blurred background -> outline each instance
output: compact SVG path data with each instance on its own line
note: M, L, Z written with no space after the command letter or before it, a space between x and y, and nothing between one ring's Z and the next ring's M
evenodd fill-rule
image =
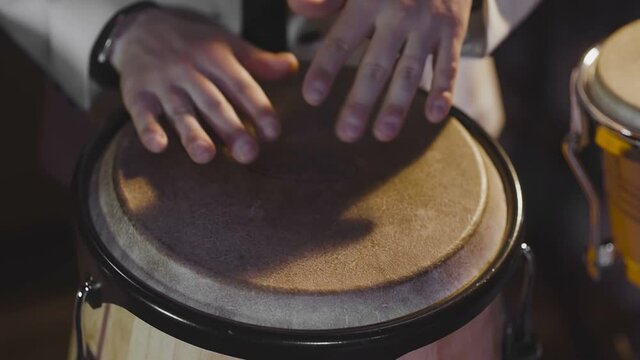
M512 158L524 187L526 214L526 239L536 250L539 266L535 294L535 327L544 347L545 359L638 359L640 347L640 292L624 283L618 266L609 270L600 284L593 284L586 277L581 260L587 225L586 203L560 152L561 141L569 126L568 81L570 72L585 50L624 24L640 17L640 0L556 0L545 1L532 15L495 53L507 116L506 128L500 140ZM83 116L73 109L56 88L4 33L0 32L0 101L3 130L0 145L0 244L0 359L64 359L68 348L72 316L71 312L77 280L73 242L72 210L69 183L75 158L94 126L82 121ZM597 171L597 156L591 163Z

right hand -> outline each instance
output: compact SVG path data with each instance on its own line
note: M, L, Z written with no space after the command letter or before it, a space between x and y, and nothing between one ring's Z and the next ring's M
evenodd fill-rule
M136 14L115 42L111 62L120 74L120 83L124 104L131 117L140 140L147 149L155 153L161 152L167 147L168 139L164 129L159 124L158 117L164 114L177 132L183 146L193 161L201 164L209 162L216 155L216 146L201 125L206 123L226 145L235 160L241 163L249 163L256 159L258 152L258 142L250 135L231 104L241 108L251 119L260 138L267 141L275 140L280 132L280 124L272 105L253 76L265 79L276 79L286 76L297 68L297 59L290 53L275 54L261 50L216 25L195 16L176 11L157 9L148 9Z

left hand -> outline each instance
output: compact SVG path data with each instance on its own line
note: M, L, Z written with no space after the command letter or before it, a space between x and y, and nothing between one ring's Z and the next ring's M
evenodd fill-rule
M398 135L421 80L426 60L431 53L434 57L434 74L430 92L425 105L425 116L434 123L444 120L452 105L453 88L457 67L470 13L472 0L288 0L290 7L295 11L309 17L322 17L342 9L336 21L320 47L306 75L303 87L303 96L308 103L317 106L324 101L338 72L355 50L372 34L371 40L360 64L354 84L337 120L336 131L339 138L346 142L355 142L363 135L374 105L390 78L390 84L381 108L374 121L373 134L379 141L390 141Z

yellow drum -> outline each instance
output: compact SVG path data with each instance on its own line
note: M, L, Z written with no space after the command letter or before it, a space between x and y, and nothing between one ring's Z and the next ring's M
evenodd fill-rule
M338 141L333 132L333 121L354 74L350 71L338 80L336 93L320 108L311 108L299 97L302 73L286 81L264 85L284 123L282 140L262 146L260 160L249 166L241 166L222 154L206 167L192 163L174 139L166 153L155 155L143 150L124 114L116 115L82 157L76 179L81 275L87 279L78 293L76 324L77 346L72 356L125 360L132 359L315 358L495 359L503 354L540 353L528 332L526 295L517 304L518 315L508 325L500 294L513 268L525 259L531 272L530 251L519 239L522 216L522 200L517 178L504 153L475 125L457 110L445 124L437 126L425 122L420 104L416 104L398 141L383 144L369 138L351 146ZM531 278L512 282L523 287L523 296L530 293Z
M598 193L576 155L593 142L602 149L603 176L609 217L611 238L625 265L627 280L640 287L640 20L625 26L613 34L601 44L589 50L573 73L571 84L572 117L571 130L565 140L563 149L566 158L588 199L590 210L590 237L586 256L589 274L598 279L600 267L610 265L614 259L614 247L605 239L601 214L603 207Z

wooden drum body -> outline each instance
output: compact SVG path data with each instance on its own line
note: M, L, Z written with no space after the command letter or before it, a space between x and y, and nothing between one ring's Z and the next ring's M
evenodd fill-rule
M84 328L88 349L95 359L104 360L224 360L237 358L200 348L175 338L155 328L121 307L111 304L106 304L94 310L88 306L84 311ZM503 334L505 319L503 305L499 297L472 320L459 329L440 340L401 356L399 360L491 360L501 358ZM69 359L76 359L76 348L72 347Z
M303 75L265 87L283 121L283 138L274 144L263 144L258 162L243 167L222 154L206 167L191 163L175 138L162 156L144 151L123 113L115 115L84 154L76 174L80 270L86 282L78 293L76 325L78 333L76 354L87 353L101 359L204 359L243 358L492 359L519 351L531 340L526 330L526 298L517 306L522 310L503 342L506 318L500 294L513 268L532 255L518 238L522 219L522 199L516 175L502 151L474 124L455 109L445 125L428 125L417 103L399 139L386 145L369 138L352 145L340 143L333 134L333 121L354 74L348 70L338 79L337 90L320 108L309 108L298 95ZM528 277L523 285L524 296L530 286Z
M640 21L636 21L618 30L602 43L589 50L573 73L571 82L572 108L571 130L565 139L563 151L589 202L590 214L590 234L586 259L589 273L596 280L599 276L600 268L612 265L616 251L625 266L627 281L640 288L640 65ZM605 202L601 201L598 192L578 159L578 155L590 144L596 144L602 152L602 173L605 186ZM604 229L601 212L608 207L610 231ZM607 231L611 236L612 244L605 240Z

